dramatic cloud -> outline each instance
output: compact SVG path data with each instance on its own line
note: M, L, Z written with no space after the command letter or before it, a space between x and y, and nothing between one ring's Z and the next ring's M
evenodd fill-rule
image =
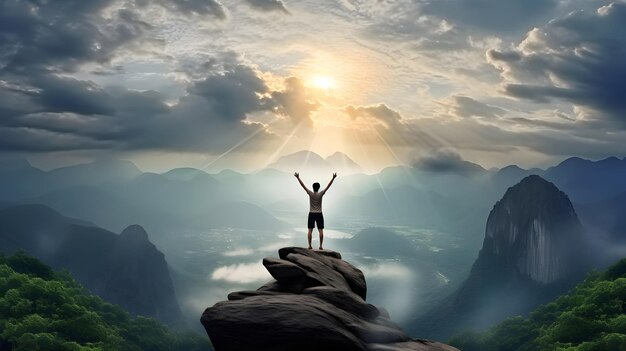
M217 59L229 62L210 62L203 76L196 73L185 89L186 94L173 103L156 91L138 91L120 87L104 87L92 81L72 77L84 64L107 65L120 49L141 40L153 27L140 19L134 10L150 5L142 1L128 1L123 9L114 9L112 0L88 1L67 1L63 3L2 0L0 4L0 97L2 117L0 121L0 149L27 152L101 149L116 150L152 149L221 152L239 144L244 148L249 144L260 145L275 138L264 125L247 119L250 113L268 110L261 96L270 93L265 83L252 68L238 63L232 54ZM164 7L185 13L225 15L220 4L214 1L187 1L169 0L158 2ZM277 107L291 102L286 97Z
M247 3L252 7L261 11L277 11L285 13L289 13L285 6L283 2L279 0L246 0Z
M435 172L455 173L460 174L469 174L477 172L484 171L484 169L478 165L464 160L458 152L451 150L442 149L440 150L436 150L419 159L414 163L414 167L424 171Z
M348 152L370 148L380 151L375 158L406 161L429 154L437 157L421 160L432 169L458 166L463 161L438 150L457 150L463 157L488 163L496 159L509 163L510 155L525 155L527 160L573 154L602 157L623 149L626 111L626 39L626 3L618 2L597 9L599 1L567 0L492 0L289 2L282 0L68 0L64 1L0 0L0 151L35 153L69 151L82 155L129 152L138 157L156 152L193 154L190 159L234 152L232 165L308 147L324 154L337 144ZM314 83L322 76L335 84L324 89Z
M160 0L159 3L167 8L175 10L187 15L190 14L195 14L202 15L211 14L220 19L225 19L227 16L224 6L219 2L215 0ZM148 4L150 0L139 0L140 3L144 4Z
M507 112L500 108L486 104L466 96L455 95L451 97L451 103L447 106L452 109L452 114L461 117L483 117L492 118L502 116Z
M489 31L504 32L514 32L521 29L525 29L542 20L557 6L558 0L441 0L428 2L423 5L423 11L465 26L478 28Z
M268 89L264 81L249 67L242 65L237 65L232 70L210 76L203 80L197 82L188 89L190 93L204 98L209 102L212 107L211 111L214 113L216 118L233 121L240 121L244 119L246 114L261 109L261 100L260 95L267 93Z
M354 120L359 120L370 121L373 123L377 123L381 124L388 129L403 129L402 121L402 117L400 113L390 108L384 104L377 104L379 105L365 106L356 106L350 105L345 107L343 111Z
M370 37L383 40L394 41L401 41L414 43L413 49L421 51L459 51L469 48L470 44L468 40L467 33L463 33L450 22L444 19L428 15L421 13L421 9L417 7L407 11L396 12L385 17L383 21L379 18L377 22L367 27L365 33Z
M21 74L37 74L43 71L75 71L78 65L87 62L107 63L118 48L140 37L144 31L150 27L147 23L140 21L135 13L127 9L115 10L110 18L100 16L101 12L112 4L113 0L97 0L93 1L69 0L62 3L54 2L4 0L0 2L0 72L11 72Z
M424 130L422 126L430 123L431 119L409 119L405 118L397 111L392 109L384 104L359 106L347 105L342 111L347 114L352 121L363 127L368 127L365 129L375 130L380 143L401 147L406 147L415 150L431 150L441 147L441 141L436 139L435 135Z
M511 96L545 104L554 99L567 101L579 106L586 106L622 122L626 122L626 57L626 36L619 34L626 32L626 4L620 2L601 7L596 12L581 11L573 12L566 16L551 21L544 27L534 29L528 32L525 39L511 51L490 50L487 57L493 65L501 70L506 81L504 92Z
M271 93L272 104L276 112L288 116L294 124L298 124L301 122L305 122L308 126L312 125L311 113L319 108L319 103L310 97L306 87L302 84L301 80L295 77L290 77L285 80L285 88L281 91L276 91Z

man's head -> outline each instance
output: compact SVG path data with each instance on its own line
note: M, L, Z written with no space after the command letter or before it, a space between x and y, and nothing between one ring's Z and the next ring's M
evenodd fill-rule
M316 181L313 185L313 189L316 193L320 188L320 184L317 182Z

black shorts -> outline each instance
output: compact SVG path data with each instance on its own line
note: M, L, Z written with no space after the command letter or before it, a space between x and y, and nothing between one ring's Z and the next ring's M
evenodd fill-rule
M315 223L317 223L317 228L320 229L324 229L324 218L322 213L310 212L309 211L308 220L308 229L312 229L315 227Z

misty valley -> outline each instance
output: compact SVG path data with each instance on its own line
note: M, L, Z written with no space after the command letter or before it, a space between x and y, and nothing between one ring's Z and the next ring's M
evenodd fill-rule
M394 320L412 335L445 341L464 332L481 332L512 316L523 316L571 289L594 269L603 269L624 255L623 219L624 203L614 200L626 193L626 161L613 158L595 162L573 158L545 170L525 170L515 166L489 170L468 162L448 171L419 167L391 167L371 176L359 172L354 161L332 164L312 152L300 152L280 159L270 167L247 174L230 171L210 174L198 169L176 169L160 174L142 172L129 161L104 160L42 172L21 159L4 162L0 173L2 204L0 215L0 250L7 256L19 249L57 270L65 269L88 291L122 307L132 315L149 316L176 330L192 330L199 335L205 333L198 319L204 309L226 298L230 292L252 290L273 279L260 262L281 248L306 245L306 196L289 171L298 168L308 183L328 181L332 168L341 172L334 187L326 196L324 207L326 222L324 248L340 252L343 259L359 268L367 278L368 303L385 308ZM609 207L610 211L599 215L596 209ZM595 171L610 166L611 172ZM314 247L318 239L314 230Z

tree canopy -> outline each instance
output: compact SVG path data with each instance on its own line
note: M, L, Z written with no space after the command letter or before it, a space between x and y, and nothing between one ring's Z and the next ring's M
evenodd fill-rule
M139 317L133 318L118 306L106 302L96 296L88 294L67 272L55 272L48 266L22 252L9 256L0 255L0 350L26 351L41 350L66 350L77 351L110 350L136 351L147 350L211 350L209 340L192 332L181 333L172 331L151 318Z
M483 333L464 333L453 338L449 343L465 351L509 351L518 350L522 351L541 350L592 351L626 350L626 259L622 259L602 273L593 272L573 290L550 303L540 306L526 318L516 317L508 319L497 326Z

